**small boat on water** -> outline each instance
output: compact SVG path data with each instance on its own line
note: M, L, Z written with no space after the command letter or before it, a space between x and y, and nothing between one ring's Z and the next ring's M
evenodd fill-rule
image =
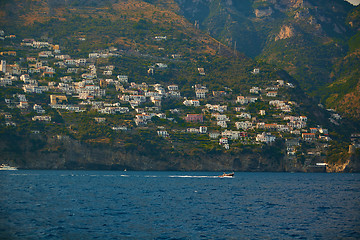
M234 176L234 172L230 173L222 173L224 174L217 176L221 178L228 177L233 177Z
M1 164L0 166L0 170L19 170L15 167L12 167L5 164Z

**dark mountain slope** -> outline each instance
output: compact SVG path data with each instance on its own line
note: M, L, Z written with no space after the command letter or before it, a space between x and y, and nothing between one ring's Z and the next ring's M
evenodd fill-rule
M344 61L349 65L359 68L359 64L353 53L347 54L359 45L358 25L359 19L358 6L357 8L345 1L339 0L269 0L263 1L257 0L237 1L229 0L225 1L217 0L213 1L205 0L176 0L179 4L182 13L192 22L198 21L201 28L231 48L235 48L249 56L282 67L298 80L302 88L309 94L319 100L328 96L323 89L335 82L343 82L342 77L340 77ZM347 75L349 85L351 89L355 89L357 80ZM351 97L347 102L354 106L359 105L355 98ZM355 111L345 111L345 107L337 109L346 115ZM329 103L328 107L335 106L330 99L324 103ZM351 94L351 91L347 92L342 91L341 95ZM335 88L332 88L335 95ZM349 48L348 41L351 43Z

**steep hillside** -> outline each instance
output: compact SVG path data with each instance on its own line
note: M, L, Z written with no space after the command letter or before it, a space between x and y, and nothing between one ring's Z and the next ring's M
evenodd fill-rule
M349 50L346 56L337 60L334 64L330 77L333 82L326 87L319 90L319 94L322 95L322 101L329 107L337 110L355 121L359 122L360 116L360 50L360 7L358 7L351 12L350 11L347 21L355 33L348 41L348 48Z
M359 68L359 63L352 57L347 56L348 51L359 45L359 35L357 34L359 21L358 7L356 8L347 2L340 0L333 1L317 0L254 0L240 1L176 0L179 4L182 13L192 22L198 22L201 28L231 48L235 48L249 56L283 67L294 77L299 81L301 87L309 94L318 99L325 97L323 89L334 82L344 82L338 75L332 73L334 64L337 72L342 70L335 66L340 66L342 61ZM345 101L354 106L358 105L355 97L349 97ZM344 114L350 113L343 108L337 108ZM351 79L352 84L357 80ZM353 90L356 84L351 86ZM351 44L348 46L349 38ZM330 99L327 103L333 102ZM336 102L341 101L337 98ZM330 103L329 107L334 105ZM342 60L345 56L346 60Z
M1 58L7 66L2 65L0 76L0 161L25 168L76 169L120 169L124 168L140 170L213 170L266 171L312 171L318 162L324 162L342 151L347 151L350 136L357 128L335 113L328 111L306 95L302 88L306 85L303 79L324 85L321 79L310 77L308 72L298 77L299 66L295 66L294 59L307 62L310 69L322 59L328 61L328 54L340 54L342 45L336 43L331 33L310 35L311 29L301 20L288 21L289 10L296 12L306 7L301 1L248 1L246 5L233 1L215 1L131 0L124 1L114 0L93 1L77 0L42 0L34 1L17 0L0 2ZM239 27L247 30L238 35L238 41L231 36L228 26L235 23L227 11L238 17ZM250 52L254 49L265 56L272 43L275 51L268 56L254 60L240 53L237 48ZM349 65L346 59L332 71L335 78L346 76L342 65ZM308 45L316 42L321 50L313 51L316 56L308 56ZM343 158L331 162L342 166L349 165L347 153ZM194 23L180 14L202 18ZM335 89L330 87L327 93L329 105ZM333 148L331 155L327 155L330 140ZM327 32L326 23L319 32ZM286 46L288 54L281 53ZM208 22L209 29L202 28ZM210 35L218 37L222 42L218 41ZM284 55L280 62L279 53ZM319 72L326 68L318 67ZM275 60L269 60L272 54ZM283 68L290 70L290 75Z
M336 79L332 84L323 89L324 101L327 107L333 108L351 118L357 122L360 118L360 75L359 65L360 61L360 48L350 53L343 59L335 64L334 70L332 73L333 78Z
M19 37L35 37L57 42L66 48L79 53L90 47L100 49L105 47L114 46L124 49L143 50L161 56L161 42L154 41L155 36L165 36L174 43L173 48L164 50L171 53L180 52L186 56L193 57L200 53L213 55L217 53L220 44L222 49L221 53L226 55L233 54L228 48L209 36L201 33L185 19L174 12L177 5L164 3L155 5L144 1L133 0L125 1L62 1L58 0L44 1L17 1L6 1L1 3L2 7L0 13L2 20L0 27L7 32L14 32ZM87 39L80 42L79 39Z
M343 1L323 1L301 0L294 1L284 0L269 0L265 1L259 0L237 1L212 1L202 0L198 1L184 0L177 0L185 16L193 22L199 21L200 27L229 46L234 47L249 56L261 58L270 63L274 63L283 67L299 79L301 86L308 90L315 90L329 82L329 75L334 59L346 55L346 47L344 43L347 37L351 36L352 32L345 20L350 10L353 9L352 5Z

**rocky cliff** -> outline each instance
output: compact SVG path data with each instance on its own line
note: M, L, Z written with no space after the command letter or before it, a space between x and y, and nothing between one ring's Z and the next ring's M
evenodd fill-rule
M55 136L46 138L45 136L19 137L11 140L17 141L15 145L10 139L1 139L0 146L2 154L2 161L18 167L22 169L75 169L132 170L167 170L192 171L285 171L285 160L281 158L277 159L269 153L269 148L265 154L248 150L236 154L232 153L208 153L191 155L187 154L172 153L165 150L160 156L146 155L141 152L137 149L127 149L111 144L93 144L83 142L66 137Z
M181 154L165 150L159 155L146 155L137 149L128 149L107 143L101 144L93 144L83 142L66 137L55 136L51 137L37 136L33 136L24 138L19 136L15 139L0 139L0 145L2 156L2 161L10 165L19 167L21 169L47 169L58 170L62 169L75 170L79 170L83 169L90 170L131 170L148 171L152 170L159 171L262 171L281 172L285 171L290 172L310 172L309 168L300 163L296 164L285 156L281 149L281 144L276 146L264 146L260 151L249 148L236 152L215 153L210 152L199 154ZM328 167L327 172L360 172L359 155L353 155L343 164L335 164ZM16 141L15 145L12 141Z

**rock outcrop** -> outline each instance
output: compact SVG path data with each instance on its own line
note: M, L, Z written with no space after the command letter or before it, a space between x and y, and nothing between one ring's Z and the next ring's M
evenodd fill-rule
M294 28L293 27L284 25L281 29L279 33L275 38L275 41L282 40L280 39L285 39L293 37L295 34L294 32Z

